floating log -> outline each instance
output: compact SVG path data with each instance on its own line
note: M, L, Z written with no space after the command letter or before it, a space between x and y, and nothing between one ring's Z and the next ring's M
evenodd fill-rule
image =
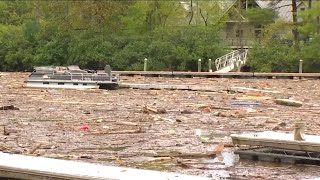
M302 102L294 100L288 99L275 99L274 101L276 104L283 105L287 106L300 107L302 106Z

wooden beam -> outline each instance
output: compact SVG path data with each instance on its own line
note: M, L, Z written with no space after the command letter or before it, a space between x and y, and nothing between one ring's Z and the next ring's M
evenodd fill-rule
M31 156L11 154L4 153L0 152L0 177L22 179L38 180L42 179L59 180L75 180L73 179L82 180L127 180L131 179L148 180L150 179L155 180L207 180L212 179L210 178L195 176L184 175L175 173L170 173L147 170L143 170L123 167L107 166L96 164L81 162L65 160Z

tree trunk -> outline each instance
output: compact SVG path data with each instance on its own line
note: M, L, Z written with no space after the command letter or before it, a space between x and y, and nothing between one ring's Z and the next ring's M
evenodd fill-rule
M188 24L190 25L193 19L193 14L194 16L193 9L193 0L191 0L190 3L190 19Z
M310 10L312 7L312 0L307 1L309 2L308 6Z
M239 42L241 51L243 51L244 47L243 42L243 37L244 33L242 29L242 12L243 4L241 0L239 0L238 3L238 9L240 16L240 18L238 24L239 38Z
M297 0L292 0L292 9L293 25L294 26L292 30L292 31L294 39L294 44L297 49L299 48L299 34L297 26L298 21L297 14Z
M199 9L200 13L200 14L205 24L206 27L208 25L207 20L208 22L208 13L206 13L206 18L202 12L201 8Z

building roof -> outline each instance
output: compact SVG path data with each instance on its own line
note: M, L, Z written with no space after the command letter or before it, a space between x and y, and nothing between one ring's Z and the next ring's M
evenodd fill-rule
M292 1L286 0L255 0L255 1L262 9L268 8L272 9L277 12L278 16L280 19L288 22L292 22L293 21L292 14ZM230 6L233 6L234 4L237 0L228 0L224 3L227 4ZM304 2L299 1L298 0L297 6L299 6ZM228 9L231 7L227 8Z
M273 9L276 13L277 11L278 16L280 19L288 22L292 22L293 21L292 16L292 1L284 0L275 1L269 0L256 0L257 4L262 8L268 8Z
M293 21L292 14L292 1L288 0L255 0L256 3L263 9L268 8L272 9L277 12L279 19L289 22L291 22ZM229 11L232 6L234 6L235 2L237 2L237 0L216 0L215 3L218 3L222 10ZM183 4L185 9L189 9L189 5L190 3L184 1ZM297 6L300 6L303 2L298 0Z

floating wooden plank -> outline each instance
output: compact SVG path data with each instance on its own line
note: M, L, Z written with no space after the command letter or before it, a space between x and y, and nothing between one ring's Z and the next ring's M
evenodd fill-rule
M274 100L276 104L283 105L287 106L300 107L302 106L302 102L300 101L293 100L289 99L276 99Z
M143 170L131 168L108 166L101 165L89 163L64 160L30 156L9 154L3 153L0 152L0 177L23 179L41 180L45 179L56 180L75 180L73 179L82 180L130 180L132 179L147 180L151 179L156 180L209 180L210 178L195 176L184 175L175 173L169 173L147 170Z
M256 92L271 93L281 93L278 91L266 90L262 90L253 88L241 87L231 87L230 86L229 91L240 92Z
M284 133L269 131L264 131L266 132L257 133L239 134L241 135L235 134L231 134L232 142L235 144L243 145L260 146L278 148L290 150L307 151L320 152L320 136L312 135L306 135L304 136L305 140L304 141L300 141L294 140L294 134L292 133Z
M144 89L148 90L152 89L163 90L161 89L174 90L183 90L200 91L204 91L215 92L223 90L226 90L226 88L224 87L208 85L190 85L172 84L143 84L125 83L121 83L119 84L120 88L127 88L140 89Z

